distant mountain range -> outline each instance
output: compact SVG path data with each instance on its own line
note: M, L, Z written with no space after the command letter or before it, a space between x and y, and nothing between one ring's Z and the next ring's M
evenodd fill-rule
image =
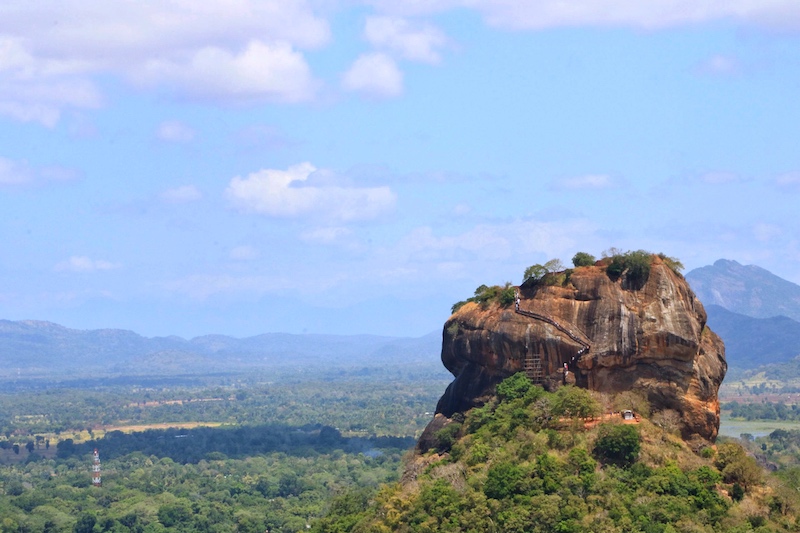
M717 305L705 306L708 316L709 327L722 338L726 346L726 356L729 366L734 368L749 369L769 364L783 363L793 359L800 354L800 322L783 316L767 318L755 318L735 313Z
M687 280L708 312L708 326L722 338L726 346L726 357L730 368L751 369L764 365L784 363L800 355L800 286L783 279L760 267L753 265L744 266L735 261L720 259L712 265L693 270L686 275Z
M85 376L92 374L189 374L275 368L336 368L360 366L390 366L399 364L438 363L441 344L441 333L434 333L418 338L400 338L369 335L265 334L241 339L220 335L207 335L187 340L177 336L146 338L131 331L115 329L89 330L74 330L50 322L0 320L0 377L56 375L70 373Z
M265 334L241 339L220 335L207 335L187 340L177 336L146 338L131 331L115 329L73 330L50 322L0 320L0 378L67 375L78 377L94 375L168 375L247 371L253 369L324 369L424 364L439 367L442 334L437 332L418 338L385 337L370 335ZM764 365L787 362L800 355L800 287L754 265L744 266L735 261L720 259L712 265L692 270L685 277L708 311L709 326L723 338L730 368L751 369Z
M685 276L698 297L705 306L716 305L738 314L756 318L769 318L779 316L785 316L800 322L800 286L783 279L760 267L753 265L744 266L733 260L720 259L712 265L694 269Z

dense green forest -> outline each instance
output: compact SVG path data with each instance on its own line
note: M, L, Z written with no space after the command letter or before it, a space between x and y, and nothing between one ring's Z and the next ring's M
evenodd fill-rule
M473 410L437 432L430 451L409 461L404 481L385 487L370 501L356 494L342 496L332 504L330 514L313 525L314 532L560 532L750 532L798 531L799 495L791 473L799 456L784 455L787 470L779 476L767 475L749 449L735 442L720 442L717 446L692 449L675 433L676 425L671 417L658 414L637 424L627 424L617 417L590 421L579 417L599 412L598 403L604 401L583 390L566 387L551 395L518 374L499 386L496 400Z
M326 512L331 501L343 494L372 494L383 483L398 480L402 467L401 460L431 417L431 412L448 382L446 373L425 368L366 369L298 374L196 376L126 380L82 380L65 383L15 383L13 393L0 394L0 532L204 531L301 532ZM200 427L122 431L109 428L162 424L199 423ZM102 487L91 486L93 448L99 449L102 463Z
M495 399L426 437L424 454L410 452L448 381L446 375L428 370L365 369L305 376L229 375L137 379L131 382L16 383L14 392L0 395L0 533L189 532L439 532L747 532L800 531L800 432L778 430L767 436L736 441L721 439L717 445L692 450L676 433L676 418L657 413L649 420L647 402L628 393L623 402L645 415L637 425L599 415L620 400L567 386L549 394L519 374L499 385ZM796 408L763 403L749 406L758 415L796 412ZM92 486L92 449L100 451L103 486ZM130 430L159 423L174 427Z
M747 420L769 420L800 421L800 411L797 404L787 405L783 403L773 402L763 402L741 403L737 401L733 401L721 405L721 409L729 413L730 418L737 418Z
M428 422L435 403L452 377L440 368L423 367L418 369L365 369L301 375L249 374L159 379L147 378L125 383L89 380L63 387L52 384L44 389L39 382L17 384L14 392L0 394L0 434L9 437L14 433L20 441L46 432L69 435L76 430L101 428L105 426L193 422L257 425L277 423L299 426L306 424L323 424L335 427L345 434L406 436L417 434Z
M307 444L291 453L263 452L236 459L228 458L223 452L210 452L197 462L178 463L168 456L148 455L138 452L128 453L102 463L103 473L102 487L91 486L91 454L71 455L67 458L48 459L32 457L27 462L0 467L0 528L3 532L76 531L196 531L297 532L323 513L327 501L348 488L374 489L381 483L397 479L402 448L373 448L370 453L345 452L329 445L320 448ZM175 435L163 435L165 440Z
M766 436L755 438L751 435L744 434L742 437L745 445L761 464L771 470L777 470L778 475L789 482L794 489L800 491L800 430L790 430L778 429Z

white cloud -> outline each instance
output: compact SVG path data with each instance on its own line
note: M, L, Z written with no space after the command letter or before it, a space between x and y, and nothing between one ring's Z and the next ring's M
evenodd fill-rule
M135 74L135 78L145 84L171 86L179 92L201 98L246 101L266 100L284 102L299 102L313 98L316 83L302 54L295 51L288 42L266 43L254 39L241 52L235 53L223 48L213 46L201 48L194 53L189 60L155 59L147 62L140 71Z
M511 29L541 29L557 27L583 27L588 26L629 27L651 29L729 19L740 23L772 27L800 29L800 4L792 0L731 0L727 1L655 0L644 2L637 0L575 0L568 2L561 0L542 0L522 2L517 0L410 0L402 2L391 0L371 0L371 4L377 7L380 12L403 16L427 15L457 8L468 8L480 11L490 25Z
M45 77L22 81L9 79L9 76L0 76L0 113L22 122L37 122L47 127L51 128L55 126L60 118L62 109L66 107L83 108L96 108L100 106L102 98L92 82L87 80L71 79L54 79L50 77Z
M398 247L410 257L417 259L440 260L452 261L454 253L463 253L480 258L490 257L494 260L500 260L515 256L530 256L539 252L549 257L557 257L575 246L578 240L582 240L592 235L595 230L593 225L583 220L577 220L561 222L543 222L535 220L520 220L499 224L480 224L460 234L438 237L430 227L419 227L403 238Z
M0 157L0 185L20 185L30 183L35 178L35 174L29 167L26 162L17 162L6 158Z
M460 203L455 206L452 211L455 216L463 216L468 214L472 211L472 207L469 205L464 203Z
M226 274L215 275L211 274L198 274L179 279L173 280L163 284L163 288L170 292L184 294L195 300L204 300L215 295L245 294L249 296L260 295L279 290L296 288L296 284L284 278L275 278L267 276L237 276Z
M787 190L796 191L800 191L800 172L790 172L781 175L777 177L774 181L775 185L782 189Z
M74 112L69 115L69 120L67 128L70 136L73 139L83 139L96 138L98 135L99 131L93 120L84 112Z
M371 96L382 97L395 97L401 95L403 91L403 75L392 58L382 53L367 53L358 57L349 70L344 73L342 80L342 86L349 91L360 92Z
M169 203L187 203L196 201L202 198L202 194L194 185L186 185L175 188L173 188L163 191L159 196L162 201Z
M328 21L316 16L306 0L211 0L189 4L181 0L111 3L101 0L44 0L39 2L20 3L4 11L0 23L0 112L22 121L36 121L51 127L56 124L64 108L95 108L102 104L102 97L92 78L98 75L109 75L146 83L155 87L170 87L183 94L222 99L254 98L281 101L297 101L309 98L311 78L300 50L321 47L330 40ZM196 83L209 85L198 92ZM210 74L216 69L219 75L217 80Z
M351 229L344 227L323 227L303 232L299 237L306 242L322 244L331 244L338 241L342 238L353 234Z
M77 173L73 170L55 166L51 166L38 168L33 168L25 161L15 161L4 157L0 157L0 186L13 186L34 185L49 182L64 182L73 180L77 178Z
M743 181L738 175L728 172L710 172L700 176L700 180L705 183L712 185L721 185Z
M696 71L701 74L705 74L715 76L731 76L739 73L741 69L738 59L734 57L716 54L702 62L696 67Z
M51 182L66 182L78 179L79 175L77 171L59 166L47 166L39 169L38 174L41 180Z
M71 256L68 260L62 261L55 266L53 270L61 272L64 271L68 272L85 273L109 270L120 268L121 265L104 260L93 260L85 256Z
M614 182L610 176L602 174L589 174L587 175L577 176L553 181L550 186L554 189L579 190L587 189L591 190L608 189L616 186Z
M473 4L486 16L488 22L492 25L517 29L539 29L551 27L576 26L628 26L648 28L666 27L681 24L700 22L711 18L735 16L735 1L727 3L728 9L712 6L710 2L688 2L684 0L655 0L647 2L640 2L636 0L586 0L566 3L556 0L548 0L536 2L516 2L509 0L479 0Z
M753 235L758 241L767 242L772 240L782 234L782 230L780 227L773 224L763 223L757 223L752 229Z
M63 107L88 108L97 108L101 102L99 92L91 81L78 76L82 70L78 62L69 60L57 61L34 56L23 45L21 39L4 35L0 40L0 112L22 122L38 122L48 127L52 127L57 123Z
M375 47L387 50L398 54L405 59L433 64L438 63L441 58L437 49L442 47L448 42L444 33L433 25L420 23L414 24L405 19L397 17L373 16L367 17L364 31L366 39Z
M344 221L358 220L375 218L393 209L396 201L396 194L388 187L374 187L366 188L337 186L333 185L315 186L305 184L311 174L317 170L314 166L307 162L289 167L287 170L265 169L251 174L244 178L238 176L232 179L225 194L232 207L242 212L262 214L277 217L319 216Z
M232 260L239 261L249 261L255 259L260 255L257 249L251 246L245 245L234 247L230 252L229 256Z
M161 140L169 142L187 142L193 140L195 136L195 131L183 122L176 120L169 120L161 123L157 129L156 136Z
M110 4L102 0L42 0L35 3L23 3L5 12L1 26L4 33L23 36L34 45L38 53L58 59L68 57L81 64L110 66L123 58L130 64L155 55L185 52L214 43L240 45L257 37L277 41L286 41L303 48L316 48L328 43L330 32L327 22L314 14L305 0L207 0L201 3L188 3L182 0L165 0L158 2L129 2Z
M105 0L42 0L34 2L17 2L0 16L0 112L21 121L35 121L51 127L57 123L64 109L92 109L104 104L99 83L95 81L100 76L143 82L149 87L173 89L179 97L187 95L217 100L295 102L312 99L316 85L302 52L319 48L331 41L329 22L315 10L332 12L331 6L349 9L354 4L306 0L207 0L191 3L181 0L165 0L157 2L109 2ZM405 17L436 14L444 11L470 9L481 13L490 25L514 29L540 29L558 27L619 27L656 28L729 20L742 24L800 30L800 4L794 0L731 0L727 1L653 0L646 2L638 0L546 0L523 2L516 0L367 0L380 14L368 18L364 35L377 47L410 60L436 62L447 38L431 23L407 21ZM377 61L384 70L366 69L384 76L375 85L351 71L346 87L383 96L399 95L402 79L396 66L384 59ZM712 69L731 69L728 57L712 58Z
M458 235L437 237L429 226L417 228L404 238L403 247L407 248L416 256L422 258L440 257L441 253L448 253L458 250L475 253L482 252L492 253L498 258L506 257L511 253L512 245L508 236L497 230L496 226L484 226L473 228L464 233Z
M361 295L370 287L380 286L403 297L408 297L409 291L425 292L442 290L442 284L451 284L455 278L481 280L474 285L483 282L502 282L520 276L527 265L555 257L569 259L579 245L597 241L597 229L584 219L555 222L520 219L494 224L482 224L464 230L448 233L429 227L418 227L393 242L378 246L365 243L354 245L352 230L339 225L324 226L301 233L300 242L288 245L304 247L304 243L345 245L344 251L324 264L317 262L301 262L281 266L281 261L259 264L258 272L245 272L246 265L236 265L236 271L194 274L162 284L164 290L201 300L211 298L251 298L288 291L310 295L317 302L334 300L339 303L357 286ZM308 279L315 279L314 288L309 288Z
M243 128L236 135L236 140L243 148L253 150L276 150L285 148L296 144L296 142L286 137L283 132L273 126L265 125L254 125Z

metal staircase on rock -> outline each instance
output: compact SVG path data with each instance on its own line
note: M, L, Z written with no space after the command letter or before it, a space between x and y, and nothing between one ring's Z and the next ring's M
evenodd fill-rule
M515 313L537 320L542 321L553 326L574 341L583 347L571 358L570 364L574 364L579 358L590 350L591 345L580 336L550 317L526 310L520 309L519 304L519 298L517 295L515 306ZM541 354L529 354L529 340L526 344L526 351L524 363L524 368L527 376L535 383L540 383L543 378L543 374L541 362Z
M527 377L535 384L540 385L544 379L541 361L541 354L538 353L534 354L526 353L524 361L524 371Z

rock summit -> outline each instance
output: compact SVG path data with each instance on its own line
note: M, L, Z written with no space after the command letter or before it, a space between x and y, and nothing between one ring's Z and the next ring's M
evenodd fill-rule
M684 438L714 441L719 429L719 404L717 394L727 368L722 340L706 326L706 312L682 276L658 256L653 255L647 275L634 280L626 271L612 277L603 261L559 273L558 283L538 281L514 288L514 301L470 302L457 309L444 325L441 360L455 378L438 403L436 417L426 433L441 427L456 413L481 405L491 397L497 384L510 375L524 371L536 382L549 389L568 383L603 393L637 391L648 399L654 412L670 409L679 412Z

